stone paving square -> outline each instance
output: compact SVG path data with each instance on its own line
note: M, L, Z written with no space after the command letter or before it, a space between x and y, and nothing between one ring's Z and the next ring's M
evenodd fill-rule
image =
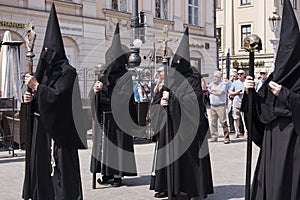
M79 153L81 165L81 173L85 200L151 200L158 199L153 197L154 192L149 190L150 176L154 147L155 143L136 144L134 145L138 170L138 177L126 178L123 180L124 186L118 188L114 188L97 184L97 188L92 190L92 175L89 170L90 164L91 140L89 140L89 150L80 150ZM240 200L244 199L245 170L246 156L246 141L243 139L232 139L231 144L223 144L222 138L220 138L219 142L209 143L215 193L209 196L206 200ZM21 200L22 187L24 175L24 169L25 151L21 150L16 150L17 157L11 157L7 151L0 152L0 200ZM252 175L258 154L258 148L253 144Z

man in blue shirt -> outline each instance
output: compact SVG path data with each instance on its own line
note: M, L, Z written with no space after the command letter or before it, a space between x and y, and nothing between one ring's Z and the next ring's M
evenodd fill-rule
M236 72L231 72L230 77L230 78L227 82L226 91L228 96L227 101L228 116L228 120L230 133L235 133L234 122L232 115L232 104L233 96L231 99L231 96L229 94L229 89L230 89L233 82L236 81L237 76Z
M228 128L226 114L226 82L222 81L221 79L222 73L219 71L215 71L214 74L213 78L213 82L209 84L208 89L208 90L210 94L210 105L211 103L210 112L210 127L212 139L210 140L214 142L217 141L218 135L218 120L219 118L222 125L224 134L224 144L226 144L230 143L229 133Z
M240 133L239 130L239 122L240 114L245 125L243 113L240 113L241 105L244 92L244 88L245 74L244 70L240 70L237 72L238 78L238 80L234 82L229 90L229 94L233 97L232 108L232 115L234 120L235 132L235 138L238 138ZM246 136L247 134L246 127L244 125L245 135Z

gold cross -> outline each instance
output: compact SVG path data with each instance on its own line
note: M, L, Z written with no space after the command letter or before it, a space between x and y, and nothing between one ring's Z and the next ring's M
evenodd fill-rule
M163 58L166 58L167 56L167 43L170 42L175 42L179 39L175 38L169 38L168 35L168 25L165 25L163 29L163 32L164 36L165 37L156 39L157 42L162 43L163 43Z

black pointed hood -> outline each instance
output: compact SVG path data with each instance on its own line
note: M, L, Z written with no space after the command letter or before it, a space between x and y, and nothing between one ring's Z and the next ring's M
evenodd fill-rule
M106 66L107 64L106 72L108 79L108 85L113 86L115 85L116 79L120 77L127 72L126 66L128 63L129 54L123 49L120 38L119 23L117 23L112 41L111 45L107 51L105 57L106 55Z
M269 82L273 81L283 86L291 91L296 93L300 91L300 81L299 77L300 69L300 35L299 30L298 23L295 16L294 11L289 0L284 1L282 16L280 39L277 55L275 63L275 67L274 71L268 78L264 84L258 92L259 98L260 103L258 104L257 111L261 121L265 123L269 123L270 122L278 117L282 116L286 117L291 115L291 111L286 107L285 103L278 101L277 97L272 93L269 86Z
M123 55L126 53L123 49L122 46L120 36L119 23L117 23L113 37L111 45L107 51L105 57L106 55L106 63L109 64L117 60L121 63L128 62L128 59L126 60Z
M189 42L189 31L188 27L187 27L182 38L180 43L174 56L172 61L171 66L173 68L177 71L182 74L191 73L192 71L190 63L190 59Z
M41 79L44 74L45 69L47 73L47 74L51 74L52 72L56 70L55 68L54 70L55 65L54 64L58 62L67 61L60 29L58 20L54 3L53 2L51 9L49 17L45 34L44 42L42 51L41 53L39 62L37 67L36 74L38 80L42 80Z
M294 11L291 4L289 0L285 0L284 3L282 15L282 19L280 36L280 40L273 75L273 81L274 81L287 87L290 89L296 80L294 79L296 78L295 73L299 73L300 63L300 36L298 23L295 16Z

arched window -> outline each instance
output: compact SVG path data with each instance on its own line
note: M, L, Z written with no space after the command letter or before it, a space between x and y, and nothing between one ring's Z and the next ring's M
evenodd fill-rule
M202 57L201 53L197 50L191 50L190 55L190 56L191 67L194 67L199 73L199 74L203 73L204 69L203 68Z
M63 39L66 55L69 62L73 67L78 68L78 47L76 43L73 39L64 36Z

